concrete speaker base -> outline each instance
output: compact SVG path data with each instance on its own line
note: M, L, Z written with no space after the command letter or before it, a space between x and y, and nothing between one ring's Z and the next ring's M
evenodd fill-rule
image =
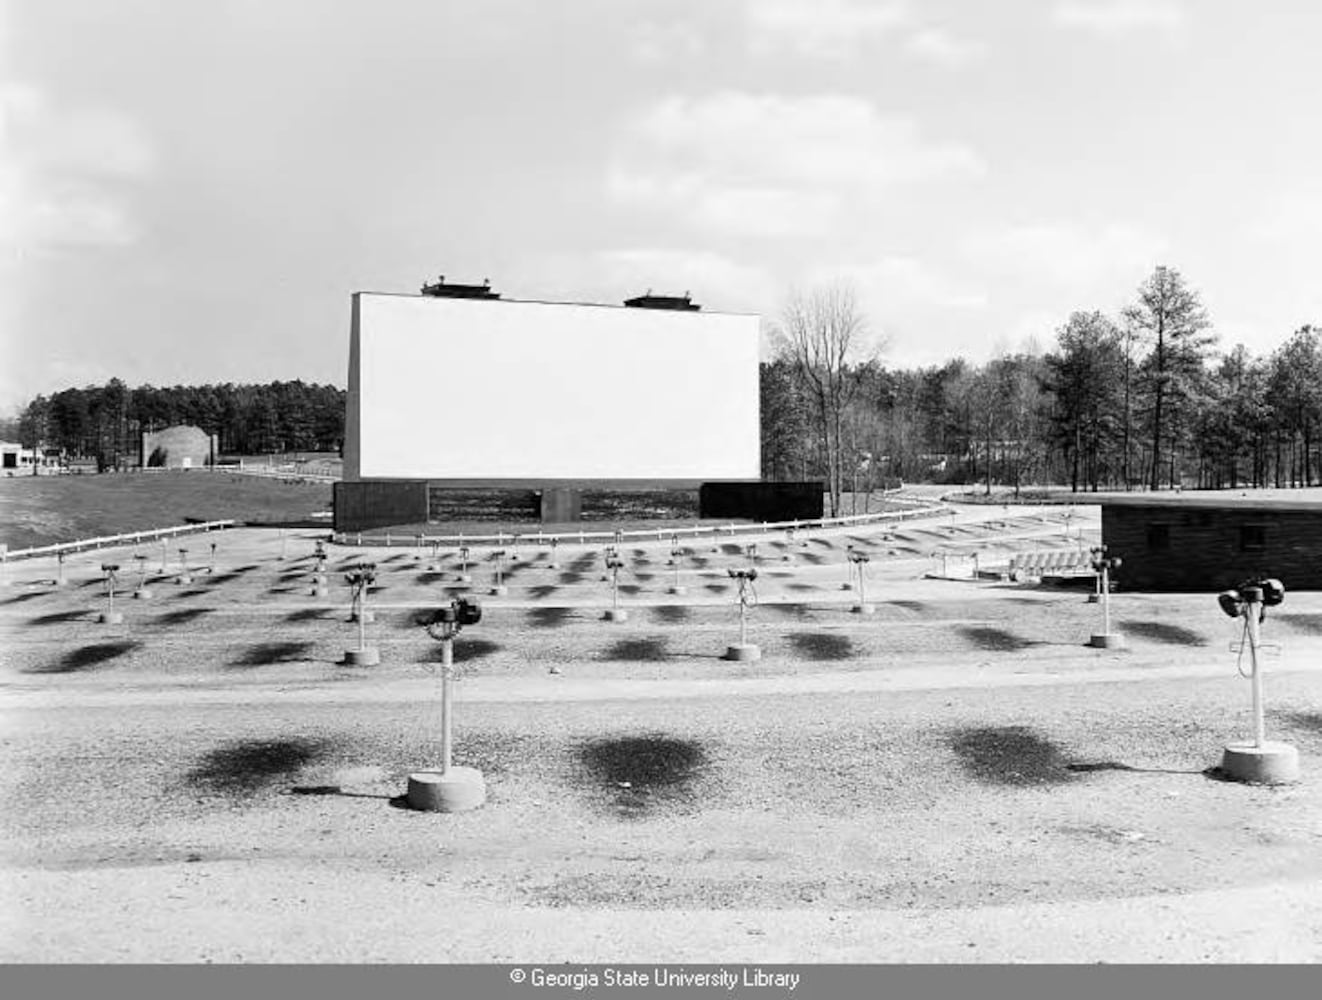
M1115 649L1124 648L1125 643L1123 634L1118 633L1100 633L1091 635L1088 645L1094 648Z
M361 621L365 624L371 624L375 622L376 616L373 610L369 609L362 612L354 612L350 614L349 621L355 623Z
M606 610L604 617L606 621L619 622L625 622L628 618L628 612L624 609L612 608Z
M193 582L192 576L188 574L183 574L175 577L175 583L179 585L187 585Z
M559 564L555 562L549 562L544 565L544 569L553 571L559 569Z
M442 812L458 812L482 806L486 797L486 786L481 772L474 768L462 767L451 767L447 772L437 770L418 772L409 775L407 798L408 805L415 810Z
M723 658L729 661L758 661L761 657L760 647L750 643L737 643L729 646Z
M471 582L472 578L470 574L462 573L455 575L455 581L459 583L464 583L466 584Z
M98 622L106 624L122 624L124 621L124 616L122 612L102 612L98 614Z
M314 597L323 597L327 596L328 592L327 588L323 586L315 586L310 591L310 595Z
M674 595L682 595L686 594L686 588L682 586L672 586L667 589L667 593Z
M508 593L508 587L503 585L491 587L489 592L493 596L506 596Z
M343 664L347 666L376 666L380 664L380 650L374 647L366 647L362 650L346 650Z
M144 600L152 599L153 593L150 588L143 587L134 591L132 595L134 599Z
M1096 593L1092 593L1088 595L1086 603L1095 604L1100 602L1100 596Z
M856 614L865 615L870 615L874 614L876 609L874 604L868 603L861 603L851 607L851 612Z
M781 556L781 562L788 564L792 564L794 561L793 555L787 553Z
M1292 745L1274 741L1264 741L1260 747L1250 742L1232 743L1225 748L1221 771L1228 777L1241 782L1260 784L1276 784L1291 783L1300 779L1298 752Z
M853 589L852 583L845 582L841 584L840 589L844 591L849 591Z

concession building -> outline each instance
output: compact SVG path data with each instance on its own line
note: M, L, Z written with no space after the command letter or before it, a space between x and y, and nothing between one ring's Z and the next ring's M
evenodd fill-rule
M1097 498L1102 507L1102 539L1110 555L1124 560L1115 577L1124 590L1180 592L1215 591L1231 588L1251 577L1276 577L1290 590L1322 590L1322 500L1301 498L1263 498L1246 495L1158 496L1146 494Z

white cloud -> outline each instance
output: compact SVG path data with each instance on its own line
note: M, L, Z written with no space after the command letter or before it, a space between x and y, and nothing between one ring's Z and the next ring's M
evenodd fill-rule
M984 293L962 286L916 257L889 255L872 262L844 265L816 272L813 277L815 283L837 276L846 279L883 313L891 309L909 310L914 307L929 307L964 310L983 308L988 302Z
M961 248L966 256L989 272L1028 277L1053 284L1081 288L1118 278L1138 280L1151 271L1167 248L1166 239L1142 228L1122 223L1109 223L1096 228L1059 224L1022 225L972 234L961 242Z
M692 23L680 21L664 24L653 21L643 21L631 29L631 44L634 57L644 62L661 63L677 58L689 58L700 54L704 47L703 37Z
M932 143L922 138L913 119L882 115L864 99L845 95L786 97L726 92L696 99L669 97L649 108L627 128L608 171L608 190L617 201L679 216L688 223L722 233L773 235L826 232L844 210L878 198L895 185L942 177L965 177L981 173L982 163L970 148L956 143Z
M680 295L689 293L695 302L712 311L763 313L777 304L782 291L769 272L708 250L683 248L632 247L577 254L552 255L525 262L518 270L519 287L527 290L521 297L613 303L650 291L659 295Z
M19 254L47 252L68 246L124 244L134 239L133 221L114 191L117 184L146 177L153 165L152 149L131 120L112 111L87 109L67 111L53 108L39 91L22 85L0 84L0 245Z
M871 345L883 347L885 356L901 364L930 364L962 351L949 331L967 330L972 323L981 322L988 299L983 292L959 282L919 258L905 255L884 255L874 260L823 265L811 269L806 276L807 287L820 287L843 282L856 293L858 304L868 323L868 340Z
M750 45L756 52L776 52L787 51L806 56L829 59L852 55L864 42L893 32L910 24L912 19L907 2L899 0L762 0L746 0L745 14L749 30Z
M1278 194L1249 230L1252 237L1271 242L1305 242L1316 248L1322 229L1322 195L1295 191Z
M905 43L905 50L924 61L949 69L959 69L968 65L984 54L986 47L982 42L960 39L941 27L926 27L918 30L909 36Z
M1118 34L1134 30L1153 29L1169 31L1182 27L1185 21L1185 10L1179 0L1059 0L1052 12L1053 20L1060 25L1107 34Z

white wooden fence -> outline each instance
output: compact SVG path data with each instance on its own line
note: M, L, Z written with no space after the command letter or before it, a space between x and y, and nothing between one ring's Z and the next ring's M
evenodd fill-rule
M741 524L661 527L626 531L617 529L589 531L511 533L442 535L385 531L379 533L337 532L332 536L335 543L344 545L460 547L478 545L498 547L526 544L622 544L628 540L636 543L686 539L733 540L740 537L778 532L802 532L814 529L835 528L933 517L954 513L950 508L925 506L920 509L798 521Z
M233 520L210 521L86 539L4 552L0 552L0 560L11 561L18 559L57 555L98 549L141 544L142 542L230 528L237 523Z

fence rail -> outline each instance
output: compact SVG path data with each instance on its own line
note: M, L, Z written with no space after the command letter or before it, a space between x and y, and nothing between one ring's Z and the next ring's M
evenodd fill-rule
M230 519L145 530L116 535L99 537L24 549L0 552L0 560L7 561L114 547L189 534L222 530L233 527L237 522Z
M953 513L951 507L923 505L921 509L885 512L830 518L749 524L708 525L691 527L669 527L650 529L514 533L436 535L421 533L400 533L385 531L379 534L356 532L335 532L332 537L335 544L409 547L434 546L461 547L474 545L513 546L520 544L576 543L582 545L599 542L614 543L708 538L712 540L731 539L748 535L760 535L781 531L788 532L927 518Z

